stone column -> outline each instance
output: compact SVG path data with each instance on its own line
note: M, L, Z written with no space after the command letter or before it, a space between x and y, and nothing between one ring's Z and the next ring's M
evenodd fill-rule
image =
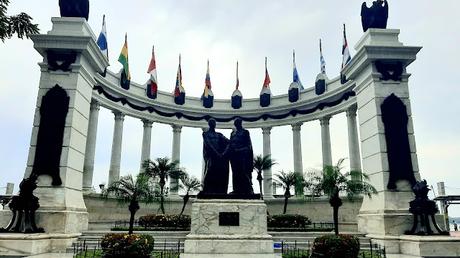
M114 127L113 141L112 145L111 160L109 173L108 186L113 182L118 180L120 176L121 155L122 147L123 126L124 118L124 114L118 111L113 111L115 120Z
M90 108L89 121L87 137L86 142L86 147L84 163L83 172L83 191L93 191L93 178L95 155L96 147L96 143L98 123L98 118L100 107L99 103L96 101L92 101Z
M390 173L399 173L399 171L390 171L389 165L387 144L382 115L381 105L387 97L393 95L400 99L406 108L408 119L407 129L410 148L411 161L415 180L421 180L418 171L418 165L408 86L409 74L406 73L406 67L415 60L417 54L421 48L417 47L404 46L399 40L399 30L385 29L369 29L355 46L357 53L353 60L344 70L346 77L355 83L354 90L356 94L361 145L362 169L369 177L370 182L376 189L379 195L374 195L371 199L365 196L358 218L358 227L361 232L371 235L381 243L385 244L388 254L398 253L402 250L396 243L391 241L392 237L403 235L405 231L410 229L414 218L408 211L409 207L408 203L414 198L409 182L402 180L397 181L397 191L388 188Z
M34 168L37 148L39 131L43 128L40 124L41 117L42 97L54 90L64 90L70 100L65 120L63 139L59 162L59 176L62 183L51 187L51 176L39 176L38 181L38 188L33 192L40 200L40 207L36 212L37 226L43 227L47 234L40 243L40 247L36 247L33 241L20 241L23 250L40 250L33 254L49 252L65 252L67 245L76 240L79 234L88 228L88 215L82 193L84 160L86 155L86 145L89 126L90 110L93 88L96 84L95 75L102 72L108 66L108 62L97 47L91 28L83 18L56 18L51 18L53 28L47 34L31 35L34 47L43 58L39 64L41 76L38 85L38 91L28 159L24 177L28 179ZM26 256L31 255L24 252Z
M322 148L323 163L323 167L333 165L332 162L331 143L329 126L330 116L327 116L320 119L321 130Z
M143 124L143 134L142 145L141 156L140 169L141 173L144 169L143 168L143 164L145 161L150 159L151 142L151 138L152 128L153 122L149 120L142 120Z
M269 199L273 198L273 184L272 179L273 177L271 168L263 171L263 191L264 191L263 195L264 199ZM264 127L266 128L262 128L263 138L263 156L271 155L271 140L270 136L272 127Z
M294 171L303 177L303 167L302 156L301 135L301 127L303 123L299 123L292 125L293 137L293 151ZM303 195L303 189L301 188L297 188L296 186L295 193L298 197Z
M301 139L301 127L303 123L300 123L292 125L293 137L293 147L294 167L294 171L303 174L302 152Z
M353 104L353 106L349 108L346 112L348 128L348 141L349 151L350 171L361 171L361 160L359 146L359 141L357 124L356 117L357 106Z
M180 165L180 150L181 134L182 126L174 125L172 125L173 131L173 135L172 156L172 161L174 161L178 162L179 167ZM179 196L178 195L178 180L176 179L170 179L170 196L175 197Z

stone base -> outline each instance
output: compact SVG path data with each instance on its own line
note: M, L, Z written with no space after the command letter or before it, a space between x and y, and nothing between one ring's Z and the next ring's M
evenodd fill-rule
M191 232L186 238L184 246L184 254L181 254L180 258L209 258L214 257L227 258L258 257L263 258L275 257L272 238L267 232L267 222L266 217L267 211L265 203L261 200L216 200L198 199L192 205L192 215ZM234 216L228 220L224 220L222 215L230 213Z
M6 233L2 233L0 236L0 257L7 256L15 256L22 257L32 255L48 253L52 252L55 253L65 253L67 247L71 245L81 234L24 234Z
M437 258L460 257L460 237L440 236L410 236L406 235L396 236L389 236L367 235L367 237L371 238L373 242L385 246L387 255L388 258Z

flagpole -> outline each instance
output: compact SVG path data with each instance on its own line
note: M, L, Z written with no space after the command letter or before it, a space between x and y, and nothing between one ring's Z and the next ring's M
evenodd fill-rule
M238 90L239 86L239 63L237 60L236 67L236 90Z
M293 49L293 69L295 66L295 49Z
M319 42L320 55L322 56L322 42L320 37Z
M267 71L267 57L265 57L265 68Z

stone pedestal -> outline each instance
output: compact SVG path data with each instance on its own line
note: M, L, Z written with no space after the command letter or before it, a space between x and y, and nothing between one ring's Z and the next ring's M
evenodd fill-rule
M370 235L366 235L372 239L374 243L384 244L385 246L388 258L437 258L460 257L460 238L457 237L441 236L392 236Z
M94 35L85 19L81 18L52 18L53 28L47 34L31 35L36 50L43 56L43 60L40 64L41 72L38 95L25 178L29 177L34 168L36 152L38 143L37 141L41 118L40 109L42 105L42 98L54 87L64 90L69 99L68 111L66 115L58 171L62 184L52 185L51 176L41 175L38 179L38 188L33 192L39 199L40 207L36 214L37 226L43 228L47 234L38 234L26 235L18 234L10 236L2 234L0 240L0 247L13 248L15 244L23 254L33 254L54 251L64 251L67 245L77 238L83 230L88 229L88 215L83 198L82 189L82 179L90 110L90 104L93 91L93 87L96 83L94 75L104 70L108 63L97 46Z
M379 192L371 198L364 198L358 219L359 230L364 233L376 235L401 235L412 226L412 216L409 212L409 203L414 197L409 183L405 181L398 181L396 191L390 191L387 187L390 173L388 159L387 146L381 108L383 101L392 94L396 95L403 102L407 109L408 121L408 133L413 170L416 179L420 181L416 151L408 86L408 79L410 75L406 73L406 67L416 59L416 55L421 48L405 46L398 40L399 30L381 29L369 29L358 42L356 48L357 53L352 61L344 70L347 78L353 81L356 85L354 89L356 93L362 154L362 169L370 178L370 182ZM376 63L384 63L390 65L400 65L402 73L399 79L393 79L384 78L382 69L378 69Z
M387 97L394 95L404 104L407 114L407 130L412 168L416 180L420 180L417 158L408 82L410 76L405 69L415 60L421 47L404 46L398 39L399 30L384 29L369 29L357 44L356 49L357 53L352 61L344 70L346 77L351 80L350 83L355 83L354 91L356 92L362 155L362 169L369 177L370 182L379 193L371 198L365 197L358 217L358 223L359 231L365 234L375 242L385 246L389 258L456 257L460 254L459 245L460 239L451 237L438 237L405 236L404 232L410 229L413 223L413 216L409 212L409 203L414 197L409 181L401 180L396 182L396 189L388 190L390 174L394 176L408 171L390 171L385 126L382 119L382 104ZM401 114L393 114L397 116Z
M192 215L191 232L186 238L185 242L184 253L180 258L209 258L214 257L231 258L236 257L243 258L256 257L265 258L274 257L273 239L267 232L267 212L265 203L260 200L204 200L198 199L192 205Z

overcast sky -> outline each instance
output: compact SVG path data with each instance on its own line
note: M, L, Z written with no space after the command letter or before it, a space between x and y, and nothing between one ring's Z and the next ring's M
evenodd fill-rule
M332 78L338 76L341 59L342 24L347 23L349 45L353 47L362 35L360 20L361 0L337 1L289 0L285 1L269 0L177 0L165 1L143 0L132 1L110 0L91 1L89 24L97 36L101 30L102 15L106 13L111 71L117 71L122 67L117 61L126 31L128 36L131 73L134 81L144 83L148 78L146 72L153 43L156 50L159 90L171 92L174 86L178 55L182 52L183 82L187 95L200 96L204 86L206 59L210 59L212 84L215 97L229 99L234 88L236 59L240 61L240 88L246 98L258 97L264 78L264 57L268 56L272 94L285 94L292 79L292 49L296 50L298 68L302 82L307 87L312 87L319 68L318 39L322 37L328 77ZM390 17L387 27L401 29L400 39L406 45L423 46L418 58L407 70L411 73L410 90L419 164L421 176L433 185L445 180L448 194L460 194L460 171L457 163L460 157L460 121L458 117L460 113L460 87L457 77L459 64L460 20L456 18L460 5L458 0L407 0L403 1L390 1ZM0 72L0 160L1 168L0 188L10 182L19 183L23 175L27 157L40 72L37 63L43 59L34 49L31 40L11 39L0 45ZM113 129L113 116L109 110L100 109L94 183L107 182ZM139 172L142 133L142 121L127 117L124 126L122 165L122 175ZM31 15L43 34L51 29L50 17L59 16L57 0L12 1L8 13L13 14L23 11ZM201 176L201 129L184 128L182 135L181 163L192 175ZM302 125L303 169L319 168L322 162L319 120ZM293 170L292 133L290 126L272 129L272 156L279 162L272 171ZM336 115L331 121L331 135L334 161L348 156L347 127L344 115ZM154 124L152 139L152 157L171 156L172 131L169 125ZM251 130L255 154L262 153L262 130ZM460 207L451 207L451 215L460 216ZM352 57L356 51L351 47ZM231 132L222 130L227 136Z

